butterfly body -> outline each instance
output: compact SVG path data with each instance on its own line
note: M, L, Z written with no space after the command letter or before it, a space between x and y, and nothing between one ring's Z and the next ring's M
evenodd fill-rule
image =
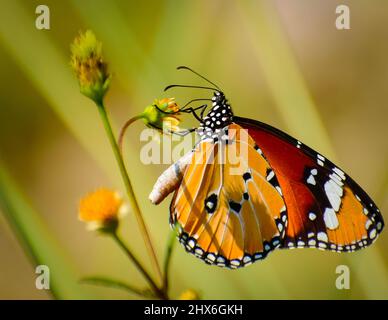
M360 186L339 168L323 156L282 131L261 122L235 116L224 94L218 89L212 97L212 108L201 121L197 131L200 139L188 157L191 161L181 169L179 181L174 180L177 186L170 207L170 224L178 227L178 238L186 250L209 264L231 268L239 268L265 258L269 253L277 248L289 249L298 248L315 248L339 252L349 252L364 248L373 243L384 226L382 215L373 201Z
M216 91L213 96L212 101L212 107L206 116L202 120L197 130L198 135L202 138L206 137L214 139L218 139L221 135L222 138L223 129L233 122L233 113L230 105L224 94L222 92Z

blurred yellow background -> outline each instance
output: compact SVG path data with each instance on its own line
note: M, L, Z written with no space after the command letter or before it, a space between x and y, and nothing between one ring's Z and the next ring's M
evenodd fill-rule
M163 88L172 83L202 84L194 75L174 69L180 65L190 66L221 86L229 99L236 114L269 123L291 134L333 160L361 185L375 201L387 221L388 201L388 145L387 141L388 85L388 3L381 1L320 1L316 0L276 1L184 1L174 0L158 1L46 0L51 16L51 30L35 29L35 9L42 1L2 0L0 16L0 165L14 180L35 210L77 278L88 275L106 275L140 286L144 283L137 272L111 240L87 231L76 215L80 196L97 187L106 186L124 190L110 147L93 103L80 94L76 80L69 67L69 45L80 30L92 29L103 44L104 55L114 76L106 102L116 132L127 119L138 113L155 98L164 97ZM210 267L185 252L180 245L176 246L171 267L171 295L176 298L186 288L194 288L208 299L388 299L388 237L385 231L371 248L350 254L339 254L314 250L276 251L263 261L237 271ZM169 198L156 208L149 203L148 194L165 165L143 165L139 158L140 143L138 135L143 126L139 123L130 128L125 144L125 157L134 188L161 260L169 232L168 213ZM0 214L0 299L50 299L50 293L35 289L35 266L26 256L5 216ZM130 214L123 222L120 232L137 254L150 267L134 216ZM86 298L109 299L137 298L115 289L78 285ZM351 272L351 290L338 290L335 285L336 265L347 264ZM335 9L341 3L350 7L350 30L337 30ZM197 91L179 89L173 92L180 104L205 93ZM182 123L190 127L192 121Z

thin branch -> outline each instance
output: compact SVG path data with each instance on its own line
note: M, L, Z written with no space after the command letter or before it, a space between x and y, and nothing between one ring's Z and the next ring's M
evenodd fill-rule
M128 284L122 282L118 280L115 280L104 277L94 276L96 277L87 277L80 279L79 283L83 284L87 284L107 287L120 289L128 292L136 294L143 297L150 298L155 297L149 292L147 292L147 290L136 288Z
M147 281L150 285L155 295L162 299L167 299L167 297L164 293L157 285L145 268L138 259L137 259L129 248L116 233L112 233L111 235L116 242L126 254L136 267L142 274Z
M143 217L135 195L121 154L110 124L106 110L102 101L97 104L100 115L112 148L117 162L119 167L120 171L127 193L128 198L135 215L149 255L151 259L154 268L157 274L161 281L163 279L161 270L160 268L152 241Z
M168 292L169 282L169 273L168 273L172 255L173 250L175 242L176 242L176 234L175 230L171 230L169 235L164 263L164 267L163 269L164 273L163 282L163 291L167 293Z

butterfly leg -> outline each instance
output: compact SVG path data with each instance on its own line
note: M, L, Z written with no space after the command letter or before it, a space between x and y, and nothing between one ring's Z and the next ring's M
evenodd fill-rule
M204 113L207 107L207 105L204 105L203 109L201 111L200 115L201 119L203 119Z
M206 110L207 106L207 104L205 104L195 108L188 108L180 111L187 113L191 113L197 120L201 122L203 118L204 111ZM196 111L201 109L201 111L200 116L197 115Z
M165 128L165 132L172 134L174 134L183 137L191 133L196 131L198 129L196 128L192 128L179 131L174 131L167 128ZM148 125L155 129L159 131L163 131L163 129L158 127L151 124Z
M190 128L192 129L188 129L179 131L172 131L168 129L168 131L169 133L177 135L183 137L195 131L198 128Z
M161 109L155 104L153 106L159 111L164 114L177 114L182 111L179 110L177 111L165 111Z
M206 110L207 106L207 104L205 104L198 107L194 108L181 109L177 111L172 112L168 112L161 109L156 105L153 106L159 111L164 114L177 114L181 112L190 113L192 113L194 116L198 121L202 121L204 112ZM199 110L202 109L199 117L195 111Z

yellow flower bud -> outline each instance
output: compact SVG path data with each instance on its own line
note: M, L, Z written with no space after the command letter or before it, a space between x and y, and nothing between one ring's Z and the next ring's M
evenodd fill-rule
M183 291L180 296L179 299L180 300L200 300L200 295L195 290L191 289L186 289L188 290Z
M178 116L179 114L179 108L174 99L175 98L165 98L160 100L155 99L154 103L146 107L141 116L145 124L149 127L162 131L163 128L168 130L166 131L179 131L179 126L180 120Z
M146 107L142 113L136 116L128 119L120 131L118 141L119 149L122 150L123 141L126 131L131 124L137 120L142 119L146 126L157 130L161 132L168 133L179 131L179 126L180 120L178 116L180 110L174 99L175 98L165 98L160 100L155 99L153 104Z
M76 38L71 46L71 61L70 63L78 79L81 93L93 100L98 104L100 104L109 87L111 76L108 71L107 64L104 60L102 54L102 44L96 38L93 32L88 30L84 33L82 33Z

